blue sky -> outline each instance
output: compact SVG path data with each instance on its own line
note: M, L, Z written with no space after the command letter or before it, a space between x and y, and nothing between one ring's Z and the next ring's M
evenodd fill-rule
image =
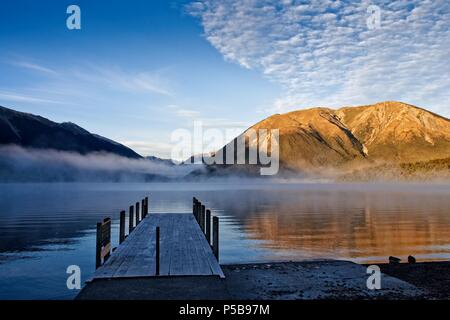
M126 144L144 155L170 156L170 135L173 130L189 126L198 118L214 128L246 127L271 114L314 106L334 107L372 103L387 100L399 100L424 107L450 117L450 40L450 4L445 0L427 1L316 1L216 0L194 1L99 1L31 1L18 0L0 2L0 105L44 116L56 121L72 121L91 131ZM66 9L71 3L81 7L81 30L67 30L66 25ZM377 5L381 12L379 28L369 29L367 23L369 5Z

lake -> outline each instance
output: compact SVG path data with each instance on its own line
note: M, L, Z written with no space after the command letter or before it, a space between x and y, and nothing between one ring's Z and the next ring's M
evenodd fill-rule
M450 260L450 185L329 184L321 183L275 183L244 181L229 181L225 183L108 183L0 184L0 299L71 299L77 294L77 290L68 290L66 286L66 268L70 265L77 265L81 268L83 281L89 277L95 269L95 224L106 216L113 218L113 245L117 247L119 212L147 195L150 199L150 212L172 212L188 214L192 212L192 197L195 196L220 217L221 239L220 247L221 263L241 263L317 259L343 259L363 263L386 262L390 254L405 259L410 254L421 260Z

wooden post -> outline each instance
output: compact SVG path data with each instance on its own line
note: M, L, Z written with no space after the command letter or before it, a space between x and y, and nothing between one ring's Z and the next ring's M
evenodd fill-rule
M141 204L141 209L142 207L141 212L141 221L144 217L145 219L145 199L142 199Z
M145 204L146 210L146 215L148 215L149 211L149 200L148 202L149 198L147 197L145 197L145 202L146 206Z
M130 206L129 209L129 234L131 234L131 233L134 229L134 224L133 220L134 216L134 206Z
M206 210L206 222L205 226L206 230L205 235L208 242L208 244L210 244L211 238L211 212L208 208L208 210Z
M198 201L197 208L197 223L200 224L201 206L202 206L200 201L199 203Z
M204 234L205 231L205 213L206 215L205 210L206 210L205 205L202 205L201 207L200 224L201 229Z
M195 211L194 215L196 219L196 220L198 224L200 220L199 219L199 215L201 203L198 201L195 206Z
M159 276L160 274L160 227L158 227L160 226L156 227L156 248L155 252L156 270L156 275Z
M219 260L219 218L215 216L213 218L213 243L212 250L213 248L213 252L218 262Z
M125 211L121 211L120 214L120 219L119 236L119 244L121 244L125 239L125 219L126 219L125 215Z
M200 201L198 205L197 216L197 221L199 225L200 227L201 225L201 215L202 205Z
M102 263L101 258L101 246L102 248L101 242L102 236L101 238L102 227L102 223L97 223L96 232L96 269L100 267Z
M135 207L136 213L135 211L136 223L136 227L140 222L140 203L138 202L136 202Z

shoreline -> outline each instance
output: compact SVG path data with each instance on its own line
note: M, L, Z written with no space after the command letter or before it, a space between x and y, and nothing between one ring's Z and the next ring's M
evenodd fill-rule
M97 280L86 284L75 299L80 300L399 300L450 299L450 295L447 290L450 279L449 269L450 262L419 262L415 264L400 264L396 265L378 264L382 272L381 290L369 290L365 284L370 275L366 273L366 266L347 261L337 260L314 260L310 261L220 265L225 274L225 280L212 276L195 276L107 279Z
M428 292L428 298L433 299L437 299L450 300L450 280L450 261L426 261L424 262L419 262L412 264L407 263L395 264L378 264L381 270L381 272L390 276L400 279Z

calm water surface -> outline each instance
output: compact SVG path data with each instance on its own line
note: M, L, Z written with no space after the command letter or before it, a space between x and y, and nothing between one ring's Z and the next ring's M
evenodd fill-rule
M389 254L404 258L411 254L422 260L450 260L450 185L394 185L270 184L240 182L228 183L103 184L0 184L0 299L69 299L78 293L66 288L66 266L77 265L81 267L83 282L95 270L95 223L108 215L113 219L113 246L117 245L119 211L150 194L150 212L169 212L190 213L192 209L192 196L196 196L221 218L221 263L238 263L329 258L344 259L360 262L385 262Z

